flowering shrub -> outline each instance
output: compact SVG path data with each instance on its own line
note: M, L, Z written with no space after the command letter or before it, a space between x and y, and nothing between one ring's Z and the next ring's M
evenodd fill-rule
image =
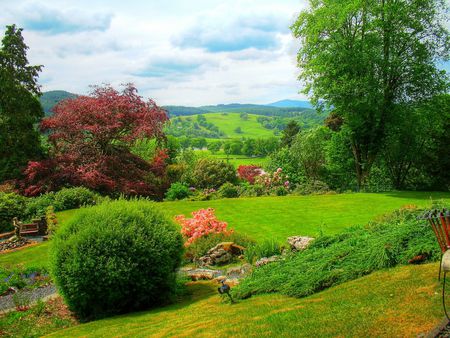
M255 178L259 176L264 174L264 172L260 167L253 165L240 165L237 170L238 175L240 179L244 180L251 184L255 184Z
M217 220L216 215L215 217L214 209L210 208L206 209L201 209L197 211L192 212L192 218L187 218L183 215L179 215L175 217L176 221L182 226L181 232L186 239L185 246L188 246L192 243L197 239L212 233L220 233L227 234L231 232L227 230L227 223L222 221Z
M275 172L271 173L265 173L255 178L255 183L263 185L266 189L267 193L274 190L279 191L281 187L287 192L290 188L290 184L287 175L283 174L282 168L278 168Z

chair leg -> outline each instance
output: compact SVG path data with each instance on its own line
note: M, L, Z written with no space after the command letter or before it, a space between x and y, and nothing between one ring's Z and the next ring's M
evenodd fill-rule
M445 296L446 278L446 272L444 272L443 282L442 297L442 303L445 315L448 321L450 322L450 318L446 308Z
M440 282L441 278L442 266L443 254L441 254L440 262L439 267L439 272L438 279Z

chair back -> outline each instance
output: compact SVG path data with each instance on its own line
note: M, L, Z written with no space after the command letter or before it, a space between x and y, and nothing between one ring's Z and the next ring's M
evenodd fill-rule
M443 253L449 249L450 249L450 210L446 209L438 210L437 209L426 212L422 218L427 219L432 228L434 232L440 247Z

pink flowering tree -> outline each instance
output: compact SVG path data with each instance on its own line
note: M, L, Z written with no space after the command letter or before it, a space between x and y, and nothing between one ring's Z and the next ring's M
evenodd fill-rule
M287 189L291 188L290 187L290 184L288 180L288 176L283 173L282 168L278 168L275 172L271 173L265 173L255 178L255 182L264 186L268 189L276 188L279 187L283 187Z
M192 218L187 218L183 215L179 215L174 218L181 226L181 231L182 235L186 238L185 246L188 246L192 243L197 239L212 233L223 233L227 234L232 231L227 230L227 223L217 219L215 214L215 210L211 208L206 209L201 209L197 211L192 212Z

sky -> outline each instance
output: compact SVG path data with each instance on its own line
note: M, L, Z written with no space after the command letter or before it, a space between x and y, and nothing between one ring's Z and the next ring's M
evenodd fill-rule
M31 65L44 65L39 81L43 91L62 89L79 94L88 94L91 85L110 84L117 88L123 83L134 83L143 97L154 99L158 105L180 105L195 106L236 102L264 104L284 99L306 99L305 94L300 94L303 85L297 80L300 71L296 66L296 55L299 45L289 28L300 11L306 7L306 0L139 0L30 0L0 0L0 34L3 35L5 26L13 23L22 28L26 44L30 47L27 55ZM450 62L442 66L450 72Z
M207 0L150 0L146 1L136 0L121 1L113 0L44 1L0 0L0 32L3 36L5 26L13 23L23 28L25 43L30 47L28 54L29 63L45 65L39 79L43 91L62 89L79 94L88 94L91 85L107 83L117 87L124 83L134 83L143 97L153 99L160 105L199 105L241 102L263 104L283 99L304 99L305 95L299 94L302 86L297 79L299 72L296 66L296 55L298 45L289 28L298 14L307 5L305 0L229 0L225 1Z

